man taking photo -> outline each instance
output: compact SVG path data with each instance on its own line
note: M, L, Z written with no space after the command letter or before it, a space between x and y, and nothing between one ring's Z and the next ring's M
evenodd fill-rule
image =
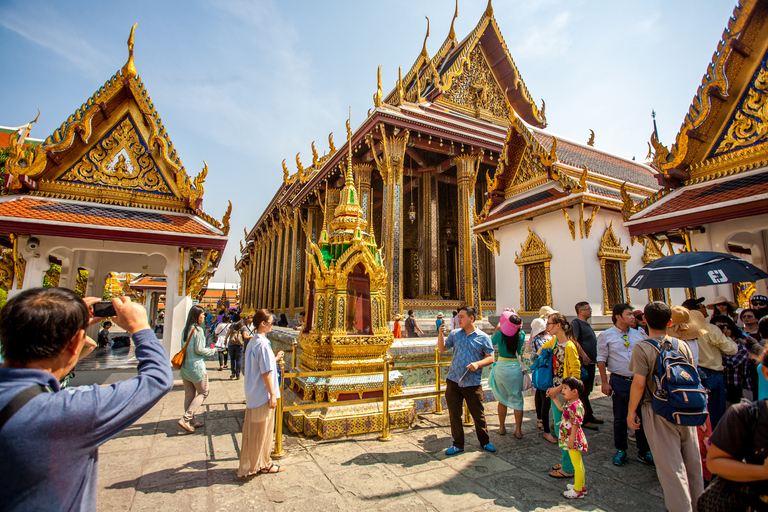
M5 361L0 369L0 450L4 462L0 471L0 510L96 510L98 447L138 420L172 388L173 379L168 356L149 325L146 310L126 297L114 298L112 302L116 312L113 321L129 333L135 344L135 356L139 361L137 377L107 386L84 386L60 391L59 380L71 371L87 343L95 343L86 336L85 330L104 319L92 316L91 307L99 298L81 298L72 291L62 288L35 288L23 292L9 300L0 314L0 350Z

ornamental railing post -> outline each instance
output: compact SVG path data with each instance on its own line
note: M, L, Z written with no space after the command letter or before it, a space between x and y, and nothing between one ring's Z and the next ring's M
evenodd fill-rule
M440 352L436 345L435 350L435 387L436 391L435 414L442 414L441 393L440 368L439 364L440 362Z
M285 454L282 444L283 418L283 397L284 391L283 387L284 379L285 362L282 358L279 363L280 372L279 385L280 396L277 400L275 412L276 425L275 426L275 437L274 450L271 456L274 458L282 458Z
M390 389L389 382L390 367L392 359L388 352L384 356L383 375L383 390L382 419L382 434L378 439L382 441L388 441L392 439L390 435L389 408L389 395Z

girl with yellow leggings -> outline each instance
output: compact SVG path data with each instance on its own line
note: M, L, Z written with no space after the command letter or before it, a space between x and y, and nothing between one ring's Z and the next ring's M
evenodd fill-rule
M587 441L581 426L584 418L584 408L579 398L584 389L582 381L574 377L568 377L563 380L562 394L566 401L562 403L558 397L554 397L555 404L562 413L562 418L559 424L559 448L567 450L574 468L574 484L568 484L564 496L569 499L584 498L587 493L585 483L585 469L582 458L582 453L588 449Z

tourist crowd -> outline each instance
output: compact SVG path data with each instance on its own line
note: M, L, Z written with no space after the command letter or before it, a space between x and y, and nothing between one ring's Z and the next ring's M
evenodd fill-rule
M453 443L444 453L452 457L465 451L462 404L466 402L481 448L493 453L483 407L482 368L490 367L488 384L498 402L499 435L505 435L509 408L515 421L514 438L522 438L523 392L532 388L538 426L545 440L557 444L560 454L549 475L557 479L572 479L563 492L567 499L587 497L587 476L583 457L590 447L585 430L597 430L604 420L595 416L589 394L599 373L601 393L611 397L616 467L626 464L630 438L637 444L637 460L655 468L669 511L760 510L768 509L768 354L764 340L768 338L768 298L753 294L750 307L741 311L722 296L709 305L701 299L687 299L680 307L652 301L641 311L622 303L612 307L612 327L596 335L590 323L592 310L587 302L576 303L573 321L548 306L542 307L526 337L523 319L512 309L505 310L492 337L475 326L476 314L471 306L458 309L449 323L440 315L436 320L438 351L453 350L445 391ZM173 386L170 359L148 324L144 308L123 297L111 300L116 313L111 320L131 335L139 364L137 377L107 386L87 386L64 390L59 385L82 356L98 345L85 335L85 329L103 320L93 314L94 298L82 299L62 287L27 290L10 299L0 314L0 350L4 361L0 371L0 446L6 462L0 472L0 510L95 509L98 447L144 415ZM238 477L284 471L270 459L274 439L275 409L280 396L278 365L284 354L274 352L267 336L274 324L288 326L287 319L264 309L244 318L224 311L217 315L193 305L183 331L183 350L171 358L183 381L185 395L180 427L191 434L204 423L196 414L209 393L206 358L218 355L220 372L231 367L230 380L243 378L246 398ZM405 329L410 335L420 331L410 311Z

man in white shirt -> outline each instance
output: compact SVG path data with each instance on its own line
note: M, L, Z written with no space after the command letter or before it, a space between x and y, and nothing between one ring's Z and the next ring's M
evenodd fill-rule
M608 396L612 396L614 444L617 452L613 459L613 465L621 466L626 462L628 445L627 434L627 418L633 374L629 369L630 358L635 344L642 341L644 337L638 330L630 328L634 323L633 309L627 304L623 303L615 305L612 311L612 319L614 326L601 333L597 339L597 363L601 378L601 391ZM638 450L638 461L654 466L653 456L641 425L636 431L636 439ZM605 372L610 371L610 380Z

